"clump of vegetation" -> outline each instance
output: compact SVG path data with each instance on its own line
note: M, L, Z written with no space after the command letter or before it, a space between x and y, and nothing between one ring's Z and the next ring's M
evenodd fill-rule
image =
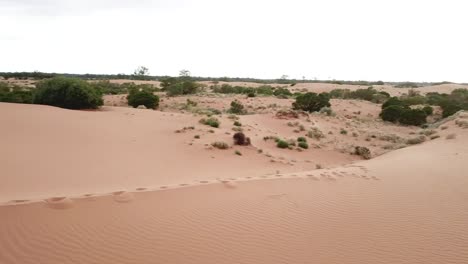
M406 142L406 144L411 145L419 144L424 142L426 140L425 136L421 136L423 135L416 137L408 139Z
M307 137L319 140L322 138L326 137L325 136L322 131L315 127L312 127L314 128L310 128L312 129L308 131L306 135Z
M330 99L328 94L326 93L321 93L317 95L316 93L312 93L308 93L302 94L296 97L296 101L292 104L294 110L301 110L309 112L313 112L318 111L324 107L330 107L331 105L329 101Z
M161 86L163 91L166 91L169 96L182 95L193 94L198 91L199 85L190 77L190 72L186 70L182 70L177 78L171 77L165 78L161 80Z
M132 90L128 96L127 95L128 104L131 106L135 108L143 104L146 108L155 109L159 106L159 97L151 92L143 90L141 91L136 90Z
M33 91L30 89L24 87L14 86L10 87L8 84L0 82L0 102L19 103L25 104L29 104L33 103Z
M213 142L211 145L216 148L221 149L228 149L229 147L230 146L226 143L221 141L216 141L218 142Z
M319 112L319 113L324 114L328 115L326 116L330 116L334 115L334 114L331 108L329 107L322 107Z
M371 158L371 154L370 150L367 147L357 146L355 148L354 154L358 155L365 159L369 159Z
M235 121L233 124L234 126L238 126L239 127L243 125L238 121Z
M349 134L348 133L348 131L342 128L340 130L340 134L345 135Z
M426 114L428 116L432 115L434 111L433 108L434 107L428 106L424 106L422 109Z
M41 81L36 85L37 89L32 103L41 104L54 106L71 109L95 109L104 104L103 103L102 95L99 90L93 89L89 83L80 79L63 77L55 77L51 79Z
M229 113L236 114L243 114L245 113L244 106L242 103L236 100L234 101L232 101L230 105L230 109L228 111Z
M237 145L246 146L251 144L250 138L245 136L245 134L241 132L238 132L233 135L234 144Z
M242 156L242 153L240 151L236 150L235 153L237 155Z
M287 141L283 140L278 140L277 143L277 147L280 148L284 149L289 147L289 143Z
M396 97L393 97L388 100L382 105L382 111L379 116L385 121L396 123L398 122L405 125L409 125L420 126L426 123L427 114L425 110L419 109L411 109L407 104Z
M302 148L303 149L308 149L309 146L308 146L307 142L303 141L299 141L301 142L298 142L298 147Z
M390 96L388 93L384 92L380 92L375 89L371 86L366 89L358 89L354 91L352 91L348 89L335 89L331 91L330 90L330 94L331 98L350 99L359 99L369 101L376 103L381 103L388 99Z
M200 135L195 135L194 138L196 139L200 139Z
M297 140L299 142L307 142L307 139L304 137L298 137Z
M468 121L466 120L457 120L456 119L455 124L458 126L465 129L466 128L468 128Z
M217 118L213 117L208 117L210 118L203 118L199 120L200 123L206 125L213 127L218 128L220 124L220 122Z

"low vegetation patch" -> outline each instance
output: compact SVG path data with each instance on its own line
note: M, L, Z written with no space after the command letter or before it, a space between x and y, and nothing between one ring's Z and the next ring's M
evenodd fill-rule
M199 123L213 127L218 128L220 124L220 122L217 118L213 117L208 117L210 118L203 118L199 120Z
M354 154L358 155L365 159L369 159L371 158L371 154L370 150L367 147L357 146L355 148Z
M229 145L227 143L219 141L215 142L214 141L211 145L216 148L221 149L228 149L229 147Z

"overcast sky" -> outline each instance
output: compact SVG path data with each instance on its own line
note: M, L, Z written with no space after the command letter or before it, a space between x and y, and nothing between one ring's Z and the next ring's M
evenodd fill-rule
M151 75L177 75L180 69L189 69L193 76L277 78L284 74L291 78L365 80L404 81L445 81L468 82L468 5L465 0L425 0L381 0L289 0L285 1L263 0L158 0L0 0L0 71L31 71L81 73L132 73L140 64L149 67Z

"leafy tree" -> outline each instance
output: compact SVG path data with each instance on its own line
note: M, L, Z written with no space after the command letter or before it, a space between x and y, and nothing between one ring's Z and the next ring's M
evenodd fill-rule
M36 86L37 87L33 101L33 103L38 104L50 105L70 109L93 109L97 108L103 104L102 94L98 89L94 89L88 82L80 79L64 77L56 77L39 82Z
M329 96L327 93L323 93L319 94L308 92L297 97L295 102L292 105L294 110L301 110L311 112L319 111L321 108L325 107L329 107L331 106L329 102Z

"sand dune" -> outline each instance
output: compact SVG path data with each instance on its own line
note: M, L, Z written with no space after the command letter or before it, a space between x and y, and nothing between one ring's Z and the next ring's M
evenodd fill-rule
M468 174L466 164L468 157L468 133L450 121L444 124L447 128L438 132L442 137L423 144L394 151L368 161L361 161L314 171L306 165L297 167L271 162L253 149L246 152L247 159L240 159L231 153L205 149L203 144L188 145L194 134L175 134L182 124L195 124L197 133L203 130L193 116L123 108L108 108L103 112L72 111L43 106L26 106L0 103L0 122L10 128L2 130L2 153L1 198L5 203L0 208L0 264L51 263L327 263L468 263ZM244 122L260 122L259 118L252 116ZM455 139L445 139L448 134L456 134ZM263 130L274 125L259 124ZM221 129L215 137L224 135Z

